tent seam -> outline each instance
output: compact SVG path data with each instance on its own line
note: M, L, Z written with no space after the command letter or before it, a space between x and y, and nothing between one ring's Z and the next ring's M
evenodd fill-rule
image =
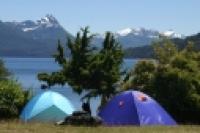
M133 106L134 106L136 110L136 114L138 115L136 115L139 123L139 127L141 124L140 117L138 112L138 108L137 110L135 99L134 92L133 90L131 93L132 94L133 102Z

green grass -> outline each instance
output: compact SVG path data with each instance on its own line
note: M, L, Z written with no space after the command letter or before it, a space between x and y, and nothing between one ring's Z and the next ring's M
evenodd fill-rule
M191 125L183 126L177 126L171 127L167 126L163 127L161 126L156 126L138 127L131 126L127 127L102 127L104 126L96 127L83 127L63 126L58 126L51 124L33 123L29 123L27 124L16 121L0 121L0 133L149 133L147 132L154 133L196 133L200 133L200 126Z

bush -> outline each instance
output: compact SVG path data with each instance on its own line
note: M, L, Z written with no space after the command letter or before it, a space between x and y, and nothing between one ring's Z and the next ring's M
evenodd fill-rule
M26 103L29 99L30 97L30 93L27 91L23 91L21 85L16 82L17 81L11 80L2 80L4 81L0 81L0 118L9 118L18 117L22 109Z

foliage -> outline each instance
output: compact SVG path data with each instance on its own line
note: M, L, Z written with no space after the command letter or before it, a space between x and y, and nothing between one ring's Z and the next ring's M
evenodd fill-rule
M154 51L154 55L156 60L158 60L160 64L168 64L172 56L174 56L177 52L177 50L175 44L174 44L169 40L165 38L163 39L160 40L160 41L153 43Z
M7 79L10 74L7 69L6 69L2 60L0 60L0 81L3 80Z
M63 86L66 82L67 83L72 86L74 91L78 93L82 93L83 89L89 88L88 83L90 81L89 76L89 67L90 63L92 60L92 50L90 42L92 38L93 35L89 36L88 35L89 31L88 32L88 27L86 28L81 30L83 34L79 32L78 32L74 41L70 39L68 39L67 47L71 53L71 57L67 59L65 56L65 50L59 40L58 43L57 52L54 56L56 62L60 65L61 69L60 71L51 73L50 74L46 73L40 73L38 76L39 80L42 80L46 82L50 86L57 84L62 84Z
M0 118L6 118L17 117L20 113L25 104L27 103L31 96L31 93L28 91L23 91L21 85L15 81L9 78L10 74L6 68L5 69L4 63L1 59L0 61Z
M129 77L126 82L124 86L125 86L127 90L129 86L133 86L140 90L145 92L152 96L157 100L158 100L161 105L163 105L166 110L170 112L175 119L179 122L183 122L186 123L190 122L195 123L200 123L200 74L200 52L194 51L193 45L189 42L186 48L180 51L177 50L173 43L170 43L170 41L164 40L163 41L160 45L155 45L154 49L156 54L156 61L152 62L153 61L142 61L138 63L133 71L129 73Z
M91 63L91 77L90 84L95 87L94 88L89 94L90 96L91 94L94 96L102 96L101 105L102 107L117 91L117 82L119 81L122 74L121 70L120 72L121 66L121 65L123 62L123 55L122 48L118 42L116 42L116 41L113 34L109 32L107 32L103 44L103 48L95 55L94 59Z
M71 53L70 59L65 57L65 51L61 43L59 41L58 44L57 52L54 56L55 60L60 66L61 70L56 72L50 73L41 73L38 75L38 79L46 82L50 86L57 84L63 84L67 83L72 87L74 91L80 94L84 91L87 93L83 98L87 98L90 99L90 97L102 96L104 100L109 98L113 94L115 93L116 89L115 85L120 78L121 73L120 70L120 66L122 62L123 55L121 46L116 41L113 34L109 32L106 33L106 36L101 49L96 50L96 48L92 46L91 41L94 35L89 34L88 26L77 33L75 40L68 39L67 47Z
M0 117L2 118L6 118L17 117L20 113L24 105L26 104L30 97L30 93L27 91L23 91L21 86L16 81L10 80L3 80L5 81L0 81Z
M123 88L127 89L130 88L136 88L136 86L139 90L144 91L145 88L145 92L147 87L145 86L149 86L154 76L154 73L156 69L156 65L155 65L154 61L150 61L142 60L143 61L139 61L135 66L135 68L128 73L125 78L125 83L123 84Z

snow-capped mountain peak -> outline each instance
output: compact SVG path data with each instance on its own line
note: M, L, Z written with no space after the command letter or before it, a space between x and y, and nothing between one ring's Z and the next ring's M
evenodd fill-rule
M56 18L52 15L47 14L46 16L37 21L38 25L40 25L44 26L48 28L49 27L55 27L59 25L59 23Z
M54 24L58 24L58 23L57 19L52 15L48 14L47 15L39 20L38 19L38 23L45 24L50 24L48 23Z
M42 18L37 21L32 20L16 21L0 22L0 34L4 37L0 37L0 42L2 42L1 46L0 47L0 51L1 55L7 56L10 57L10 56L17 57L47 57L55 52L57 45L56 46L58 39L63 43L67 42L67 38L73 38L73 36L59 24L57 20L51 15L46 15L46 16Z
M39 20L38 19L35 23L35 21L27 20L17 24L20 26L21 26L22 31L27 32L33 31L38 29L45 28L50 28L55 27L55 28L60 26L60 25L56 18L52 15L47 14L47 15Z

